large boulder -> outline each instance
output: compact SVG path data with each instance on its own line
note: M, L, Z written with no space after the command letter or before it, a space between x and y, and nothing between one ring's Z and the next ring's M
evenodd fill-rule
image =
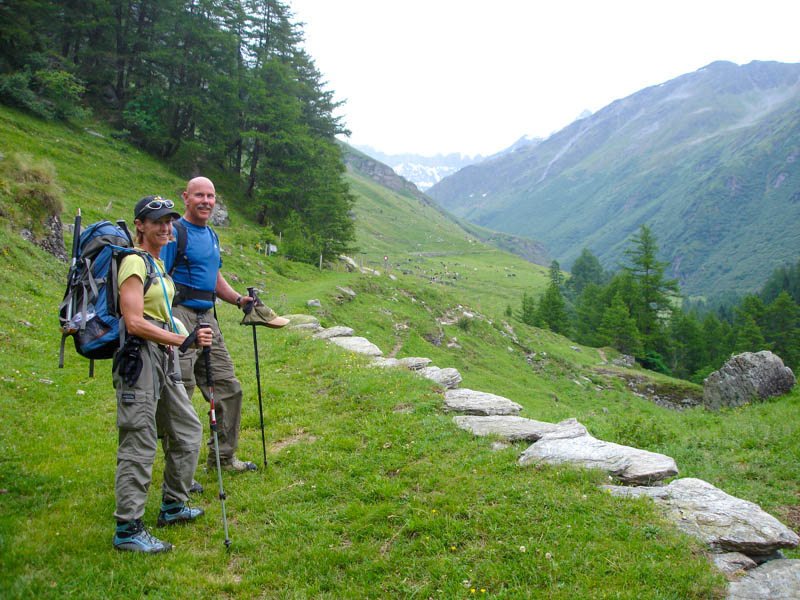
M782 548L796 548L800 542L800 537L754 503L731 496L707 482L693 478L684 478L673 481L668 485L661 487L641 487L635 488L612 486L607 488L614 496L629 497L649 496L662 509L667 519L672 521L684 532L703 541L717 552L740 552L751 557L769 555Z
M780 357L767 350L754 353L748 352L734 356L724 364L722 368L709 375L704 381L703 402L706 407L715 410L725 406L734 407L743 405L755 399L764 399L785 394L797 383L792 370L784 365Z
M568 419L559 423L559 428L546 434L524 451L519 460L519 464L524 465L535 463L557 464L568 463L590 468L596 468L607 472L623 482L634 485L641 485L662 480L677 474L678 470L674 459L665 455L600 440L588 434L584 426L574 419Z

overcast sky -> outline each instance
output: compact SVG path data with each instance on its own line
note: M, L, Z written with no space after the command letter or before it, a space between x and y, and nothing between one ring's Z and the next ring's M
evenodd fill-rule
M303 23L307 49L337 100L347 101L340 113L352 134L349 143L370 145L386 153L410 152L426 155L455 152L488 155L505 148L525 134L544 137L572 122L585 109L595 112L615 100L704 66L718 59L744 64L756 59L800 63L800 0L672 0L668 1L629 0L286 0L298 21Z

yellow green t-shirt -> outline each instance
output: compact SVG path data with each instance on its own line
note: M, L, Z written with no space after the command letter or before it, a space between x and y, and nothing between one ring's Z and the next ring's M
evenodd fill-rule
M170 323L170 315L169 308L175 293L174 284L170 277L164 275L164 263L156 257L157 275L153 280L144 296L143 312L145 316L166 323ZM147 276L147 269L144 261L149 259L132 254L122 258L118 272L118 285L121 286L130 276L137 276L144 284ZM163 281L168 300L164 297L164 290L160 282Z

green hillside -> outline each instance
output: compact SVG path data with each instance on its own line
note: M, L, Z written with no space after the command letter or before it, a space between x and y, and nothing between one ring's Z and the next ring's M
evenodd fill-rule
M198 524L162 533L176 546L171 554L155 557L129 556L111 550L116 412L108 362L97 364L97 377L88 379L86 362L69 349L64 370L58 370L57 310L67 266L22 239L5 212L0 217L0 258L6 276L0 294L0 380L2 384L0 434L0 589L4 598L123 597L181 598L598 598L723 598L725 581L710 566L697 544L667 524L650 502L616 499L603 491L605 474L566 467L518 467L517 459L524 445L493 451L492 441L461 432L443 411L440 388L408 372L373 368L362 358L296 332L258 330L268 465L256 474L225 475L231 548L225 551L215 474L198 470L206 515ZM541 291L547 279L541 268L475 241L436 216L440 213L355 173L347 175L355 196L360 254L352 258L383 272L379 276L300 264L258 253L264 231L243 217L249 211L237 183L211 172L230 211L231 227L219 227L226 278L240 288L257 285L280 314L313 312L325 326L349 325L393 356L429 356L435 365L460 369L464 387L503 395L523 405L523 416L553 422L575 416L597 437L674 456L684 476L700 477L785 519L797 506L796 464L800 451L795 422L800 394L720 413L668 411L632 393L624 380L595 369L611 349L574 348L570 341L503 316L507 303L517 303L522 290ZM48 124L0 107L0 153L25 152L52 162L64 193L66 222L80 205L86 223L99 218L128 218L135 199L152 191L176 196L185 177L93 125L92 131ZM245 391L240 456L261 463L261 439L251 331L238 326L239 311L226 304L217 311ZM154 523L162 464L158 458L145 520ZM655 385L696 387L636 370ZM357 295L346 301L336 286L349 286ZM192 399L201 418L207 409L199 394ZM307 307L310 298L321 300L322 310Z
M690 295L709 295L726 291L751 292L759 288L772 268L796 261L800 238L800 166L800 112L798 108L800 65L756 62L742 66L720 62L616 101L588 118L580 119L543 142L467 168L432 187L428 193L454 214L487 227L539 239L566 268L587 247L610 269L621 261L627 239L643 223L653 228L673 278L680 280L681 289Z

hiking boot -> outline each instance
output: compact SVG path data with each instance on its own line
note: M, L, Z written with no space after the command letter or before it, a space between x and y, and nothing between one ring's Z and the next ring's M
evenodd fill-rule
M200 483L193 479L191 485L188 490L189 494L190 493L202 494L204 490L203 486Z
M223 470L229 470L241 472L250 471L257 471L257 466L253 462L245 461L240 460L234 456L229 463L222 463Z
M148 532L139 518L135 520L127 522L117 523L116 532L113 541L114 548L121 551L129 551L149 553L157 553L169 551L173 548L170 543L157 539Z
M162 499L162 506L158 516L157 525L159 527L192 521L205 513L202 508L186 506L184 502L176 501L168 502Z
M220 460L222 470L227 471L245 472L250 471L257 471L257 466L252 462L240 460L234 456L230 461ZM209 459L207 462L207 466L208 470L216 470L216 462Z

